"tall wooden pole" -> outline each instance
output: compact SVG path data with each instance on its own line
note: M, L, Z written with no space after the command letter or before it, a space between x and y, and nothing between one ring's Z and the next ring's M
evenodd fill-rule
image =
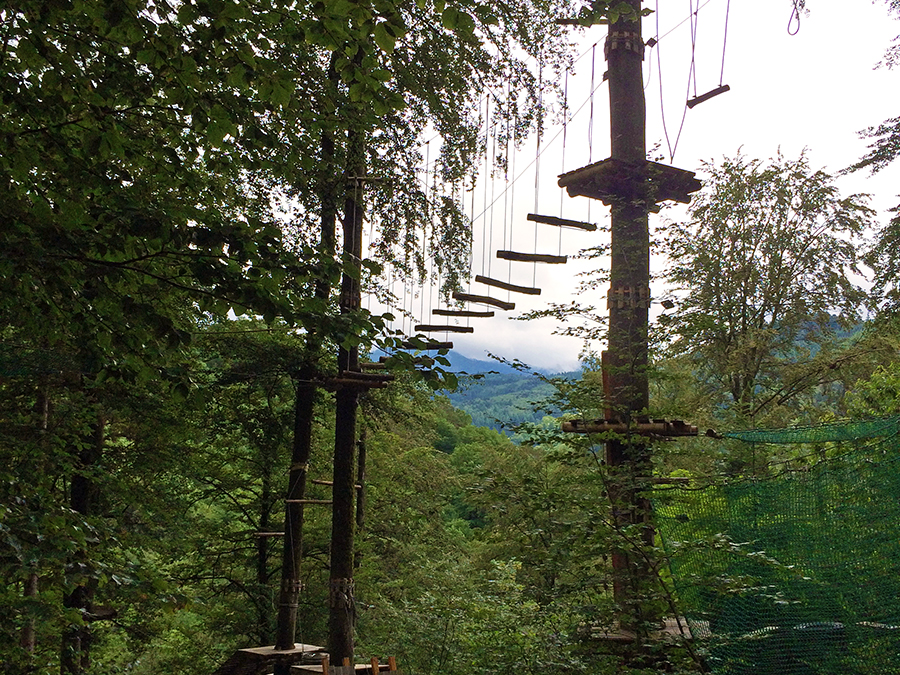
M648 205L643 185L637 184L631 194L621 194L612 202L611 223L611 270L609 304L608 366L609 398L608 405L614 416L628 423L646 410L649 402L648 377L648 323L650 260ZM608 64L611 137L611 159L642 167L646 161L646 119L642 68L644 45L641 33L641 0L627 0L633 11L610 25L605 50ZM652 544L653 534L649 522L649 505L638 493L635 478L649 471L650 451L639 435L607 443L606 451L611 480L611 497L616 523L620 528L643 523L643 543ZM623 627L638 630L645 622L645 599L642 592L649 573L637 555L623 548L613 552L614 589Z
M333 474L333 500L329 600L329 652L333 663L342 663L345 658L354 658L355 607L353 573L354 551L354 524L356 424L358 404L358 389L346 386L338 389L336 395L335 448ZM339 306L343 314L358 311L361 305L360 268L362 253L363 196L365 165L364 133L357 129L351 129L348 134L348 185L344 208L343 236L344 264L355 268L356 274L343 273ZM358 347L340 348L338 355L338 372L359 371Z

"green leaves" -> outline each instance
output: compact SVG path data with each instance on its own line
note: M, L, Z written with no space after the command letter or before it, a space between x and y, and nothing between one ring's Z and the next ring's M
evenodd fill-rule
M694 355L701 372L719 385L744 414L758 414L757 402L785 402L798 393L790 386L791 397L767 397L784 385L783 375L787 362L807 359L806 349L821 350L838 328L858 323L865 294L856 282L861 252L857 243L872 222L873 213L864 194L841 198L829 174L811 169L805 155L793 161L779 156L768 163L739 156L705 166L711 177L691 207L692 221L669 226L664 247L672 262L666 277L683 296L677 313L669 317L673 351Z

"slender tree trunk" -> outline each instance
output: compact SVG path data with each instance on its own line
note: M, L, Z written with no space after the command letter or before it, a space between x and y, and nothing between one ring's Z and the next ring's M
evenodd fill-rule
M41 440L39 444L42 448L46 443L46 436L49 426L50 405L49 388L46 378L42 377L39 383L35 406L35 410L38 416L38 429ZM20 646L29 654L33 654L36 647L35 619L30 617L25 620L20 639ZM34 599L38 597L39 589L39 574L35 571L28 575L24 585L23 594L25 598Z
M73 624L65 629L62 638L61 661L61 674L66 675L81 675L87 671L90 666L90 650L92 635L91 630L87 621L91 612L96 584L86 581L78 584L73 591L64 598L64 607L80 611L82 618L80 623ZM71 479L70 494L70 507L77 513L86 518L92 515L97 501L98 487L92 476L102 456L105 439L105 420L102 413L98 413L92 437L79 452L77 459L77 467ZM75 558L74 562L83 564L87 558L87 551L81 551Z
M266 537L259 537L257 541L256 566L257 595L256 599L257 611L257 629L259 640L262 644L268 644L272 639L272 615L271 611L272 599L271 592L268 585L269 579L269 545L270 539ZM275 459L267 448L263 453L259 531L270 531L271 523L272 497L272 466Z

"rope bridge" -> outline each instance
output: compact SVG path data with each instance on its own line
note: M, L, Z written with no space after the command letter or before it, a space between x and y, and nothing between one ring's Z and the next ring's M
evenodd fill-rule
M746 479L696 490L671 490L657 498L658 526L671 560L671 570L678 598L693 635L707 645L707 664L715 675L844 675L900 672L900 415L891 418L793 429L738 432L726 436L747 443L796 444L797 461L766 478Z

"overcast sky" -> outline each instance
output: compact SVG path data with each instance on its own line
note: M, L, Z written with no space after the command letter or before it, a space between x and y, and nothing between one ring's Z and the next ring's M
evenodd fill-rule
M685 108L691 60L691 29L689 0L660 0L660 12L644 19L643 37L662 36L657 46L646 51L645 66L648 147L658 143L669 164L669 148L675 146L674 167L701 172L701 162L734 155L740 147L748 157L768 158L780 151L793 159L806 147L812 166L836 172L854 162L865 152L866 142L857 135L860 130L900 114L900 70L874 69L900 28L900 22L889 17L884 2L811 0L811 14L802 17L797 35L788 34L791 0L731 0L726 41L725 16L728 0L701 0L696 20L695 46L696 90L700 94L719 86L724 42L724 80L732 90L687 111L678 144L674 146ZM518 178L508 194L503 183L476 187L476 229L473 274L482 273L520 285L541 287L542 295L533 297L493 290L492 295L517 302L517 310L489 319L472 319L475 334L452 336L456 350L470 357L485 358L488 352L519 359L540 369L569 370L577 367L581 341L552 335L555 323L549 320L525 323L508 318L550 302L566 303L574 299L575 275L585 264L570 260L566 266L498 262L489 251L506 247L528 252L535 251L535 229L524 217L536 206L534 170L525 168L535 159L534 147L525 147L513 157ZM608 88L604 85L595 90L592 153L588 156L590 53L577 63L569 83L569 105L571 110L584 106L567 126L565 147L558 129L548 129L540 162L538 209L540 213L608 223L608 208L584 198L562 198L555 176L609 156ZM843 193L869 192L882 219L887 219L886 209L900 202L900 167L899 163L873 177L861 173L837 179ZM601 243L603 234L539 227L537 252L574 254L582 247ZM584 53L598 40L595 83L606 67L601 53L605 26L581 31L579 41ZM605 308L605 289L586 299ZM482 256L482 227L494 236ZM667 141L660 102L660 69L662 82ZM473 284L472 291L483 294L490 290ZM663 290L657 282L652 289L657 298ZM508 231L505 243L502 234L504 222Z

